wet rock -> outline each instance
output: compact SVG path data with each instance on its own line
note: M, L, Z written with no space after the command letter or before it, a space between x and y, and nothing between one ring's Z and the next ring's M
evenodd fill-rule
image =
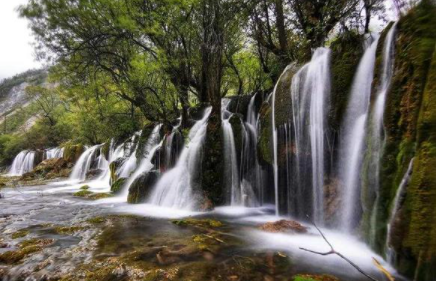
M111 191L113 194L117 194L121 193L123 187L127 179L125 178L118 178L116 181L111 184Z
M128 199L128 203L132 204L136 204L144 202L148 197L154 185L157 181L159 177L159 173L156 171L148 171L150 172L145 172L140 175L131 185L129 189Z
M307 228L299 223L295 221L289 220L278 220L280 221L273 222L269 222L262 225L258 228L264 231L275 233L283 232L300 233L305 233L307 232Z
M109 167L110 171L110 178L111 184L115 182L118 178L118 176L117 172L119 169L123 164L126 160L126 158L125 157L121 157L110 163Z
M38 178L47 178L49 179L57 177L61 177L63 174L63 170L68 169L68 164L65 159L61 158L54 158L52 159L48 159L43 161L36 166L33 171L30 172L25 174L20 178L23 180L28 180Z
M92 169L87 172L86 177L88 179L95 179L104 172L102 171L104 170L98 169Z

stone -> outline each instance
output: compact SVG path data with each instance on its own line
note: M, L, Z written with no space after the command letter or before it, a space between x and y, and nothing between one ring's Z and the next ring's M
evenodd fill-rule
M295 221L289 220L278 220L280 221L273 222L269 222L259 226L259 230L260 229L267 232L276 233L282 232L299 233L306 233L308 228Z
M128 203L133 204L137 204L145 202L149 195L154 185L157 181L159 177L159 173L156 171L143 172L134 182L133 182L129 188Z

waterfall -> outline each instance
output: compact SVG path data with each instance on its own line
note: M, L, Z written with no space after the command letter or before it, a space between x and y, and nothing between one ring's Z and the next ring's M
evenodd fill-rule
M314 53L310 62L301 68L294 76L292 80L291 94L292 104L292 118L294 133L296 161L297 190L304 190L306 187L305 179L311 179L311 192L312 202L305 204L311 204L312 216L313 220L319 223L323 223L324 195L324 157L325 153L324 149L326 144L325 136L327 127L326 120L329 105L330 83L330 74L329 70L330 56L330 50L326 48L318 48ZM277 147L275 147L275 154L277 154Z
M279 186L278 163L278 143L277 128L275 120L275 101L277 88L279 83L281 79L284 74L289 69L287 68L286 68L281 75L278 80L271 95L268 97L268 101L271 99L272 114L271 115L272 120L271 125L272 123L273 157L273 172L274 184L275 204L275 211L276 215L279 215Z
M230 205L242 205L242 193L240 181L239 176L239 171L236 150L234 135L232 126L230 122L230 118L232 117L232 113L228 111L228 106L230 102L230 99L222 99L222 126L223 132L224 150L225 172L225 181L227 181L227 187L230 187Z
M126 153L129 153L127 158L119 169L118 173L121 178L126 178L130 177L131 173L136 169L137 163L136 151L137 151L139 144L140 143L136 140L141 135L142 131L135 133L132 137L127 143L130 144L127 148L123 150L125 154ZM120 145L123 146L125 145Z
M243 204L247 206L255 206L262 203L264 199L262 185L262 170L258 161L257 150L258 128L258 114L255 105L255 101L258 94L254 94L250 100L247 111L247 117L243 127L244 131L243 141L242 156L240 171L241 183L241 187L243 194Z
M33 170L34 165L35 153L34 151L24 150L19 153L15 158L9 171L7 175L10 176L20 176L24 174Z
M89 148L84 152L82 154L74 166L69 178L69 180L78 181L83 181L86 179L86 175L90 169L93 161L95 160L95 156L96 152L102 145L95 145Z
M386 248L386 252L387 260L392 266L395 262L395 251L392 249L390 240L391 228L394 222L396 215L400 208L402 200L403 200L412 174L414 158L412 158L408 166L408 168L402 179L395 196L388 223L387 227Z
M134 172L128 179L126 183L123 188L122 196L127 198L129 189L132 183L143 173L151 170L154 166L151 161L157 149L161 146L160 139L160 131L163 125L159 124L154 127L154 128L145 145L144 151L147 153L145 157L141 159L141 161L139 165ZM137 146L135 150L131 155L137 154L136 153ZM136 155L135 158L136 160Z
M44 153L44 160L58 158L63 158L64 148L53 148L51 149L47 149Z
M341 179L343 193L342 198L342 204L340 221L340 225L343 230L349 232L356 223L356 217L358 212L360 188L360 174L363 157L362 158L364 142L366 134L366 127L374 70L376 53L378 42L378 37L366 50L359 64L353 83L350 97L342 126L340 149L339 178Z
M183 149L175 167L165 173L160 179L152 191L149 202L152 204L169 207L188 209L194 209L196 202L194 191L195 178L199 173L199 166L201 163L201 159L203 144L207 130L207 122L212 108L207 108L202 119L196 122L189 133L189 142Z
M397 23L395 23L388 32L384 42L383 57L382 74L376 95L375 102L372 114L371 125L371 139L370 143L371 157L371 164L369 168L369 179L370 183L373 187L376 194L376 198L371 216L370 243L374 246L376 234L377 210L379 200L380 170L380 163L384 145L384 136L383 119L387 94L389 89L393 72L395 45L394 47L395 32Z

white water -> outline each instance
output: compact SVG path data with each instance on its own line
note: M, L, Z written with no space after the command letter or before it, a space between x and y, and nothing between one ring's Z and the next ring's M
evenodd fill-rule
M370 243L374 244L376 234L377 208L379 200L378 191L379 193L380 175L380 162L383 151L384 143L384 129L383 125L384 119L383 119L387 94L389 89L393 72L394 58L394 53L395 49L394 43L396 27L397 23L395 23L389 31L385 39L383 53L383 62L381 79L380 85L379 85L373 110L373 115L371 121L371 141L370 145L371 153L370 181L372 184L376 194L376 198L372 212L371 217Z
M126 152L130 154L129 155L117 172L118 176L122 178L126 178L130 177L131 173L136 169L137 165L137 161L136 152L138 148L139 142L137 139L141 135L142 131L138 131L140 132L135 133L129 141L130 145L129 148L123 150L125 154ZM132 145L136 142L137 142L135 146ZM120 147L124 147L123 143Z
M318 48L315 51L310 62L301 68L294 76L292 80L291 94L292 102L293 125L295 133L296 165L297 170L303 168L306 172L301 171L297 172L300 179L307 178L311 178L312 194L312 217L315 222L322 223L324 216L323 212L324 206L323 202L324 196L324 160L325 153L324 148L326 144L325 135L327 127L326 115L328 111L330 90L330 50L326 48ZM274 138L274 150L275 166L277 166L277 133L275 129ZM298 188L303 189L307 188L304 183L300 183ZM275 178L279 177L276 170ZM306 156L309 152L310 156ZM275 181L277 186L277 178Z
M159 124L154 127L154 128L145 145L144 152L145 150L146 154L134 172L128 179L125 185L123 186L122 195L123 198L127 198L129 189L132 183L143 173L151 170L155 166L151 162L154 155L157 150L161 146L160 137L160 130L163 125ZM136 154L136 150L131 154ZM136 160L136 155L135 158Z
M207 122L212 108L208 108L205 112L203 118L195 123L189 133L189 138L190 142L184 147L177 163L175 167L165 173L160 179L154 188L149 201L151 204L174 208L186 209L189 210L194 208L197 202L196 197L193 177L194 179L199 172L199 166L201 162L201 159L203 144L207 130Z
M407 170L403 177L401 182L396 192L396 193L390 215L388 222L387 228L386 247L386 254L388 262L393 265L395 262L395 251L391 247L390 237L392 225L395 219L396 215L400 208L401 199L405 197L404 196L412 174L414 158L412 158L410 162Z
M22 151L15 157L11 167L7 175L10 176L20 176L24 174L25 173L32 171L34 167L34 163L35 153L36 152L26 150Z
M244 132L242 156L240 172L242 180L241 185L243 192L243 205L248 206L256 206L262 203L264 200L262 176L262 169L259 163L257 151L258 133L258 114L255 106L255 102L257 94L255 94L251 99L247 111L247 119L244 123Z
M288 66L283 72L279 78L277 82L271 95L269 96L268 101L271 99L272 114L271 115L272 120L273 148L273 166L274 186L275 198L276 212L275 210L276 215L279 215L279 189L278 162L278 143L277 128L275 120L275 101L277 88L280 81L283 75L288 71Z
M351 231L356 222L357 206L359 206L360 183L359 181L362 162L363 146L366 134L366 127L374 70L376 51L378 43L378 37L366 50L359 64L353 83L352 89L345 116L344 122L342 125L342 132L340 148L341 157L339 166L339 175L342 185L343 191L340 224L341 229L348 232Z
M93 161L95 160L95 155L97 151L102 145L96 145L89 148L84 152L82 154L74 166L69 178L70 181L78 181L80 182L85 180L86 179L86 175L90 169Z
M230 99L222 99L222 124L223 136L224 148L225 176L224 180L226 183L226 188L230 188L230 205L242 205L243 192L241 188L241 184L239 176L239 170L237 158L237 155L233 130L230 120L233 114L228 111L228 106L230 102Z
M44 160L48 159L61 158L63 157L64 149L65 148L53 148L51 149L47 149L44 154Z

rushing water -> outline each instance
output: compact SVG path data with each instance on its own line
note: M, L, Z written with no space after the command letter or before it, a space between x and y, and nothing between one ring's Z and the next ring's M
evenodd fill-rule
M360 196L360 186L359 177L363 158L362 155L365 137L366 137L366 126L370 100L376 53L378 42L378 37L366 50L360 62L354 79L351 93L345 115L345 118L342 127L341 146L340 150L341 155L339 167L339 174L342 184L342 188L343 192L342 199L343 204L341 210L340 225L342 229L349 232L356 223Z
M127 198L129 189L133 182L145 172L150 171L154 166L151 161L157 149L161 146L160 137L160 131L163 125L159 124L154 127L154 128L149 137L145 145L144 150L146 154L144 156L141 160L139 166L135 169L133 173L128 179L126 183L123 188L122 197ZM136 150L131 154L136 154Z
M391 229L394 223L397 214L401 206L401 203L404 198L411 176L412 175L414 158L412 158L410 162L407 170L403 177L401 182L396 192L388 223L387 227L386 246L386 254L388 262L393 265L395 262L395 252L393 248L392 250L391 243Z
M44 153L44 160L47 159L61 158L63 157L64 149L65 148L61 148L57 147L58 148L47 149Z
M90 169L93 162L96 158L96 154L99 150L102 145L101 144L99 145L95 145L89 148L84 152L82 154L79 158L74 166L69 178L69 180L74 181L84 181L86 178L86 176Z
M319 223L323 222L324 216L323 212L324 206L323 202L324 198L324 183L325 149L326 143L325 136L327 128L327 120L326 116L329 106L330 84L330 50L326 48L318 48L314 53L310 62L301 68L293 77L291 92L294 136L296 155L296 166L298 175L300 180L296 182L298 189L306 189L307 180L311 178L312 196L311 201L308 197L304 201L312 206L312 216L313 220Z
M189 133L189 142L183 149L175 167L164 173L154 188L149 201L151 204L174 208L187 209L193 209L197 202L194 185L198 183L198 175L200 171L199 166L200 165L204 139L207 131L207 122L212 108L207 108L202 119L196 122Z
M35 156L35 152L34 151L24 150L19 153L15 158L9 171L7 175L10 176L20 176L24 174L25 173L32 171L34 167Z
M376 93L375 102L372 114L371 124L371 134L369 147L371 152L371 163L369 167L369 182L376 194L376 198L371 216L370 243L373 245L375 241L376 233L377 211L379 201L380 169L380 163L384 145L384 134L383 119L387 94L389 89L393 73L394 55L395 48L394 43L396 27L396 22L388 32L384 42L382 71L381 73L380 84Z

